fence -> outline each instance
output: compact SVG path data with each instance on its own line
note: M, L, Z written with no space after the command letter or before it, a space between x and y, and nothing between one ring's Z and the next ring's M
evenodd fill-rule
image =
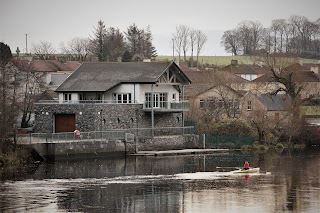
M127 129L127 132L139 137L140 138L151 138L157 136L162 136L179 135L190 134L194 134L194 127L192 126L188 127L172 127L154 128L155 129L149 128L137 128Z
M59 133L32 133L30 139L30 143L50 143L55 142L53 143L69 142L90 141L98 140L100 139L119 140L123 140L125 137L125 130L111 130L109 131L99 131L83 132L79 132L79 134L73 132Z
M91 141L104 139L103 140L109 139L107 140L125 140L125 133L130 133L141 138L151 138L157 136L184 135L182 134L194 134L194 127L165 127L163 128L145 128L123 129L119 129L103 131L79 132L78 134L73 132L59 133L32 133L28 136L24 136L25 140L23 141L27 141L30 143L50 143L54 142L55 143L70 142Z
M205 135L205 147L208 148L224 148L239 149L244 145L252 145L254 141L254 138L247 136L221 136L209 135ZM204 140L202 139L204 138L200 138L200 141Z

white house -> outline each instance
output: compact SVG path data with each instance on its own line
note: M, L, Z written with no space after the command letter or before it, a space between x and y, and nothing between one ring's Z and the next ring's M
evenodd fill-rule
M142 127L171 126L179 126L183 125L183 111L188 110L187 105L184 100L184 86L192 83L175 62L152 62L104 63L97 62L93 63L84 63L61 84L56 90L59 95L59 99L57 102L43 103L36 104L36 132L70 132L77 128L86 131L121 128Z

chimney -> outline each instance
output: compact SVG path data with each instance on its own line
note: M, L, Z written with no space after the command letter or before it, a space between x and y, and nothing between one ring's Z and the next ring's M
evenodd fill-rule
M237 66L238 64L238 60L234 59L231 60L231 65L233 65Z

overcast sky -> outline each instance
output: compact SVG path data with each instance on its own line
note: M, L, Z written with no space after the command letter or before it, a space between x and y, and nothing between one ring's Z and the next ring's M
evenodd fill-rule
M41 41L51 42L58 51L60 42L67 42L75 37L87 37L92 34L94 27L100 19L105 23L106 27L115 27L125 32L127 27L135 23L140 28L146 28L149 24L154 38L153 42L159 55L172 55L171 39L177 25L183 24L203 31L208 37L208 41L204 48L203 55L226 55L224 49L220 44L220 40L224 31L235 28L239 22L246 20L259 21L266 27L270 26L272 19L287 19L292 15L306 16L310 21L314 21L320 17L320 0L215 0L160 0L156 1L150 0L59 0L52 1L39 0L0 0L0 41L9 45L14 53L17 47L24 53L26 48L26 34L28 34L28 51L34 43Z

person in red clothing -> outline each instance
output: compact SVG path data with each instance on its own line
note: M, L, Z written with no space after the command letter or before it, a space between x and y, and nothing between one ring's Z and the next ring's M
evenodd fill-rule
M245 161L243 168L244 166L244 170L248 170L250 167L250 165L248 161Z

